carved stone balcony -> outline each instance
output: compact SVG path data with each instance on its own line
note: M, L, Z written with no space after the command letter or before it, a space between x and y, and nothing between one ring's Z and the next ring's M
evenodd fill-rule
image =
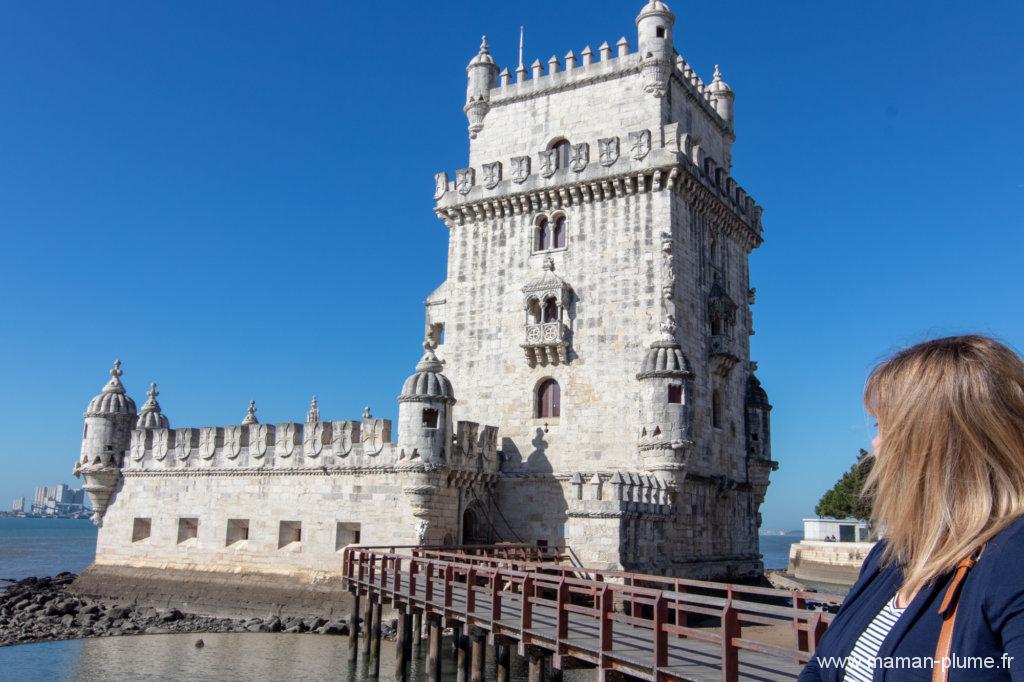
M727 335L723 334L711 335L710 354L714 372L723 378L728 376L735 365L739 362L739 358L736 353L734 341Z
M527 360L531 367L541 364L541 366L561 364L567 362L567 351L568 347L566 326L560 322L549 322L551 323L526 324L525 341L521 346L524 350Z

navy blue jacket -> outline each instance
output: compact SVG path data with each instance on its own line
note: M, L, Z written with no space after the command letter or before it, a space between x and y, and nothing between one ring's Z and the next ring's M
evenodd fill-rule
M960 659L949 670L949 682L1003 680L1024 681L1024 516L993 537L963 583L952 641L952 655ZM858 578L822 639L816 652L799 677L799 682L838 681L843 679L843 669L833 658L848 656L861 633L903 582L901 566L894 564L880 568L879 561L885 541L880 541L866 557ZM892 668L875 668L873 682L931 680L930 662L934 655L941 624L937 610L952 576L951 572L919 591L883 642L878 654ZM989 657L993 667L984 669L984 657ZM925 663L915 669L913 657ZM983 657L968 662L964 657Z

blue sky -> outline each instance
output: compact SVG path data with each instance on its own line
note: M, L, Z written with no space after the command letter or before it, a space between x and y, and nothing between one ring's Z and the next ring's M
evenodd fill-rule
M411 3L144 2L0 3L0 435L0 500L3 504L39 485L71 480L86 402L101 388L113 358L124 360L126 386L140 404L149 380L159 381L163 407L175 425L236 423L253 397L264 421L300 420L314 391L326 418L354 418L367 403L380 415L393 416L397 391L419 355L423 299L445 276L446 231L432 213L432 173L464 166L467 152L464 67L486 32L499 64L513 66L520 24L525 24L528 61L636 35L633 20L642 2ZM716 62L737 94L734 174L765 208L765 244L752 258L752 284L758 288L752 353L773 403L773 449L780 463L763 508L765 528L793 528L872 436L859 400L864 378L873 363L904 344L939 334L980 330L1024 348L1019 287L1024 167L1024 54L1018 41L1024 5L1014 2L675 2L677 48L707 81Z

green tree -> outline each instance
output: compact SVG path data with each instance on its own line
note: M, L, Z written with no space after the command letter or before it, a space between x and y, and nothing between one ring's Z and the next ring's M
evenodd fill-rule
M844 518L851 517L866 521L871 515L871 502L862 494L866 479L872 468L874 461L874 457L864 449L860 449L857 462L837 481L835 485L822 496L815 508L815 513L820 517Z

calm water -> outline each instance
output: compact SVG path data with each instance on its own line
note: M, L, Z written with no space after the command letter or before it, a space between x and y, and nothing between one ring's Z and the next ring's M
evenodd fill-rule
M783 569L787 568L790 548L791 545L798 542L802 539L799 535L776 536L772 535L763 535L759 537L760 543L760 548L763 558L764 567L767 569Z
M0 678L7 680L85 681L122 679L179 682L226 682L238 680L253 682L292 680L323 680L361 682L373 680L362 657L353 668L347 662L347 637L279 634L190 634L119 637L41 643L0 648ZM395 667L393 642L383 641L378 680L393 680ZM425 640L414 652L409 681L420 682L426 679L425 665L426 645ZM449 638L445 642L441 676L446 680L455 680L455 665ZM512 656L512 679L518 682L527 678L525 659ZM570 682L593 682L594 671L566 671L565 679ZM487 647L486 679L495 680L495 672L492 647ZM206 646L196 649L195 642L201 638Z
M89 520L0 517L0 578L17 579L33 576L49 576L64 571L80 572L92 562L94 557L97 529Z

